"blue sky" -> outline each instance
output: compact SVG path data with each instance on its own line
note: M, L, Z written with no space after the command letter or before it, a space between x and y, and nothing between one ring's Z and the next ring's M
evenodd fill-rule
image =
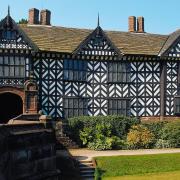
M7 6L10 5L11 9L11 16L17 21L22 18L28 18L28 9L35 7L39 9L47 9L51 10L52 14L52 25L64 26L66 27L89 28L94 29L97 24L97 15L99 11L100 17L100 24L102 28L108 30L112 30L127 31L128 27L128 16L134 15L135 16L144 16L145 20L145 31L151 33L164 34L168 34L174 31L180 27L180 0L3 0L0 4L0 19L4 18L7 14Z

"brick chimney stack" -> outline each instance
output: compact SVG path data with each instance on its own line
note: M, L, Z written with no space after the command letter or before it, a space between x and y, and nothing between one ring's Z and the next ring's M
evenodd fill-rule
M136 32L136 17L134 16L130 16L129 19L129 27L128 31L131 32Z
M144 17L138 17L137 20L137 32L142 33L144 33Z
M39 10L35 8L31 8L33 9L29 9L29 15L28 24L32 24L30 25L35 24L39 24Z
M45 9L46 10L41 10L40 15L40 24L43 25L51 25L51 21L50 23L51 19L51 12L49 10Z

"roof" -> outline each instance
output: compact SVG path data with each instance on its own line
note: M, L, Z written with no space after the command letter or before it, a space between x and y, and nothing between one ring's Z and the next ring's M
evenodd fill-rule
M93 30L85 29L69 28L52 26L30 25L20 25L20 27L25 33L32 41L41 51L49 51L67 53L73 53L75 49L77 49L80 44ZM124 54L154 55L158 55L163 46L169 37L168 35L164 35L144 33L135 33L116 31L105 31L106 34L116 47Z
M159 55L161 55L165 53L180 36L180 29L177 30L169 35L164 45L159 53Z

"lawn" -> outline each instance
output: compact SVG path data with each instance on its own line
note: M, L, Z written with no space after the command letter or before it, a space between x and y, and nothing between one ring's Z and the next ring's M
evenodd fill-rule
M139 180L150 179L147 177L151 177L153 176L158 179L163 179L168 177L168 174L172 178L174 175L174 179L178 179L175 177L180 177L180 153L177 153L173 154L168 154L148 155L144 155L124 156L120 156L102 157L98 157L96 158L98 171L101 176L104 179L108 179L108 180L112 179L116 180L120 179L124 180L128 180L141 179Z
M170 172L156 173L151 173L140 175L129 175L125 176L111 177L104 177L103 180L176 180L180 179L180 171L174 171Z

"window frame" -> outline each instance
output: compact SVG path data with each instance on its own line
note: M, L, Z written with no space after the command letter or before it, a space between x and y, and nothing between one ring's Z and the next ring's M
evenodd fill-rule
M76 60L68 59L64 59L63 64L63 80L65 81L69 81L86 82L87 80L87 61L85 60ZM67 74L67 77L64 76Z
M180 95L176 95L178 96L174 96L174 114L180 116ZM177 105L177 100L179 100L179 105ZM177 110L177 106L179 110L178 112Z
M108 98L108 115L119 115L130 116L130 111L131 107L130 103L131 99L129 98ZM125 101L126 105L125 103L126 107L125 108L119 109L118 107L119 105L118 101ZM112 102L112 107L113 105L117 107L115 108L110 108L110 101L114 101L113 100L118 102L114 103L116 102ZM110 113L110 111L116 111L116 113ZM118 112L123 112L121 111L125 111L125 114L121 113ZM121 102L121 106L123 106L123 102Z
M107 72L108 76L108 83L129 83L131 82L130 73L130 63L128 62L112 61L114 62L108 62L108 74ZM121 79L120 77L119 75L121 75ZM110 69L111 67L112 69L112 70ZM111 74L111 79L110 77Z
M64 97L63 100L63 117L66 119L73 117L88 115L88 98L86 97ZM80 103L82 103L81 108L80 105L79 107ZM67 103L66 101L67 99L69 101ZM72 101L73 102L69 102L71 99ZM80 102L81 99L83 102ZM72 114L72 116L70 115L68 114ZM77 102L74 101L77 100ZM84 102L85 100L87 102ZM72 111L72 113L69 112ZM83 113L80 113L81 112Z
M1 32L2 39L6 39L8 41L14 40L13 41L17 39L17 32L14 30L10 30L6 29L2 31Z
M27 65L26 63L27 57L23 56L10 56L6 55L4 56L0 56L0 70L3 72L0 72L0 78L25 78L27 73L26 69Z

